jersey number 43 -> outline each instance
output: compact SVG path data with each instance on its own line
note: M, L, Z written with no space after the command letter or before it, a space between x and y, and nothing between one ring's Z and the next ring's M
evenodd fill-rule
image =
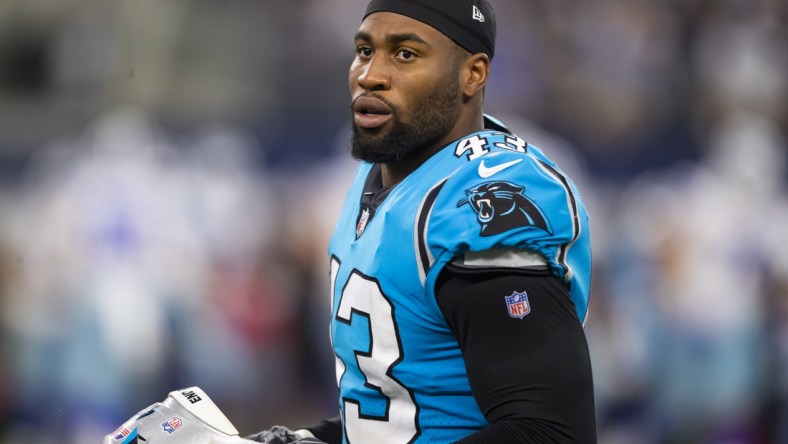
M353 270L344 283L334 320L339 323L335 328L365 326L369 329L369 342L364 350L356 344L352 354L355 359L348 359L349 353L340 355L339 351L343 344L333 343L337 364L337 375L343 406L345 434L348 443L397 443L402 444L413 442L419 434L417 419L418 411L412 394L391 372L403 358L402 347L395 317L395 308L382 291L377 280ZM356 399L345 395L348 391L344 384L352 384L363 379L364 399ZM340 263L335 257L331 260L331 295L335 294ZM372 415L364 413L364 400L375 400L378 405L382 404L386 407ZM352 374L360 377L351 378ZM332 338L332 342L339 339Z

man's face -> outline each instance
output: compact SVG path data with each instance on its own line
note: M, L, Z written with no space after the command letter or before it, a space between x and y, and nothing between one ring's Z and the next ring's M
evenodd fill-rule
M353 121L352 156L370 162L386 163L399 161L416 152L442 146L452 140L446 140L458 118L462 98L459 88L459 57L454 42L432 27L402 15L378 11L365 18L355 38L356 55L349 72L349 85L352 98L351 107Z

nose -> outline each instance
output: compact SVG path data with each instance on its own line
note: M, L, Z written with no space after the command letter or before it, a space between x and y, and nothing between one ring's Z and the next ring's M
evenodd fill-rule
M387 64L384 57L376 54L365 64L359 67L357 82L360 87L368 91L376 91L389 89L391 85L391 80L387 68Z

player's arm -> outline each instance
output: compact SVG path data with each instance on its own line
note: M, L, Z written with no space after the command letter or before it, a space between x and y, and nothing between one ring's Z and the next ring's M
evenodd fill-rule
M315 437L328 444L342 444L343 434L341 419L337 416L336 418L325 420L314 426L305 428Z
M458 442L463 444L519 442L596 443L595 418L590 360L584 333L565 285L550 273L546 267L473 269L450 264L442 272L436 286L436 297L442 312L455 334L463 354L472 391L490 426ZM515 292L526 292L530 311L522 318L510 316L505 298Z

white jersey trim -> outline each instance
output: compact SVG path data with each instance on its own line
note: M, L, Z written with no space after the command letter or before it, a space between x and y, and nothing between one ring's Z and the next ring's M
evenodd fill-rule
M494 248L478 252L472 251L466 252L462 258L456 260L454 263L461 266L474 268L479 267L492 267L515 268L537 266L547 266L547 260L540 254L532 251L512 248Z

